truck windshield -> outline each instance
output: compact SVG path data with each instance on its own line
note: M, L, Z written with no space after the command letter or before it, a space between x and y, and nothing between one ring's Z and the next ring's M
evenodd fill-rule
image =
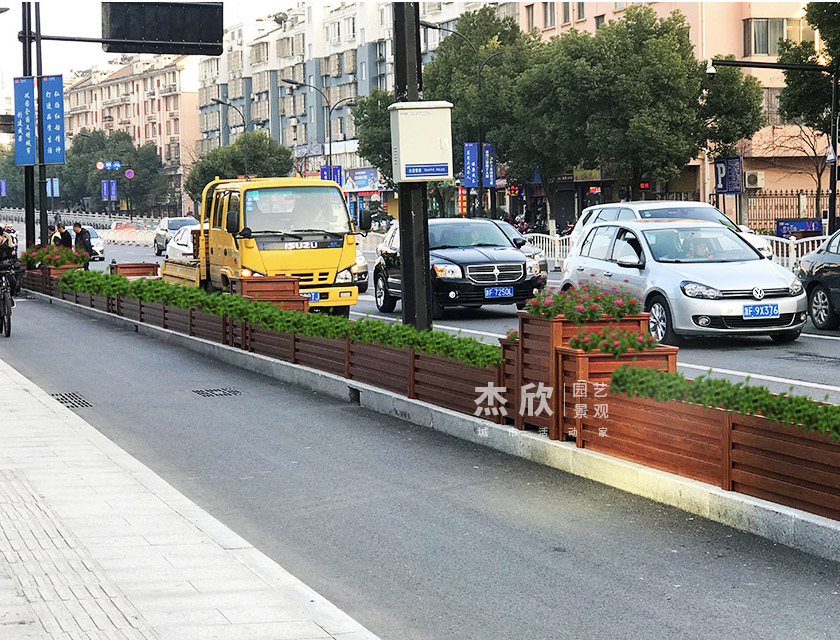
M345 234L351 232L348 212L341 191L334 187L320 186L295 186L252 189L245 191L244 225L254 232L324 232Z

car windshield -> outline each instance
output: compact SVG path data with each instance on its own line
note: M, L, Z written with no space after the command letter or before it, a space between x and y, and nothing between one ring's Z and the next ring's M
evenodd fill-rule
M653 219L660 218L679 219L700 220L720 223L737 232L738 228L721 212L715 208L710 206L686 205L674 205L676 206L649 208L651 209L639 209L639 214L642 219Z
M655 229L643 231L655 261L662 263L715 263L760 260L760 255L748 244L732 231L725 228L704 227L700 228Z
M87 227L86 225L85 229L87 229L89 233L91 240L93 240L99 238L98 234L93 227Z
M436 249L454 247L490 246L500 246L509 247L513 244L502 231L493 223L489 221L477 221L473 222L460 222L452 224L435 224L429 226L429 243L430 249Z
M267 231L271 232L320 231L331 233L346 234L351 232L349 216L343 196L338 188L325 186L296 186L253 189L245 190L245 211L244 224L255 233Z
M184 217L182 218L174 218L169 220L168 225L168 229L171 231L177 230L187 225L197 225L198 221L191 217Z
M498 225L502 230L507 237L511 242L516 238L524 238L524 236L514 227L508 223L503 221L498 221Z

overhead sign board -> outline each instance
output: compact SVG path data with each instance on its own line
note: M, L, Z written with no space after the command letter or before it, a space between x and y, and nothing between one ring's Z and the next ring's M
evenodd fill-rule
M42 81L42 101L44 122L43 127L44 144L43 149L43 160L45 164L65 164L64 108L63 78L60 74L55 76L43 76Z
M741 157L737 156L735 157L724 157L715 159L714 163L715 177L715 191L719 194L739 194L743 191L742 182L742 178L743 174Z
M127 41L104 43L103 48L107 52L136 53L214 55L221 55L223 51L223 2L102 2L102 39Z
M34 78L29 77L14 78L15 137L15 165L34 165L36 161L35 107L34 90Z
M423 182L452 179L452 164L451 103L443 101L418 101L416 102L400 102L389 105L391 128L393 174L395 182Z

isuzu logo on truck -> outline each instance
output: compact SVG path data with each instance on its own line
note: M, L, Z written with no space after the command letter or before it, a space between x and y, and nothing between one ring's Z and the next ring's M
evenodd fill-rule
M284 242L285 249L318 249L318 241L303 241L297 242L291 241L293 242Z

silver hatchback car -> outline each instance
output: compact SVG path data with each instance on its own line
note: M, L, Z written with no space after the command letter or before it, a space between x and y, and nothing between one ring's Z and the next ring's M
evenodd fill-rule
M681 336L738 334L767 335L779 343L798 339L807 318L807 303L802 283L789 271L767 259L755 248L733 231L717 223L658 219L596 224L587 230L582 242L575 245L563 266L563 289L588 283L604 291L620 286L645 303L643 308L650 312L650 332L662 343L677 344Z

